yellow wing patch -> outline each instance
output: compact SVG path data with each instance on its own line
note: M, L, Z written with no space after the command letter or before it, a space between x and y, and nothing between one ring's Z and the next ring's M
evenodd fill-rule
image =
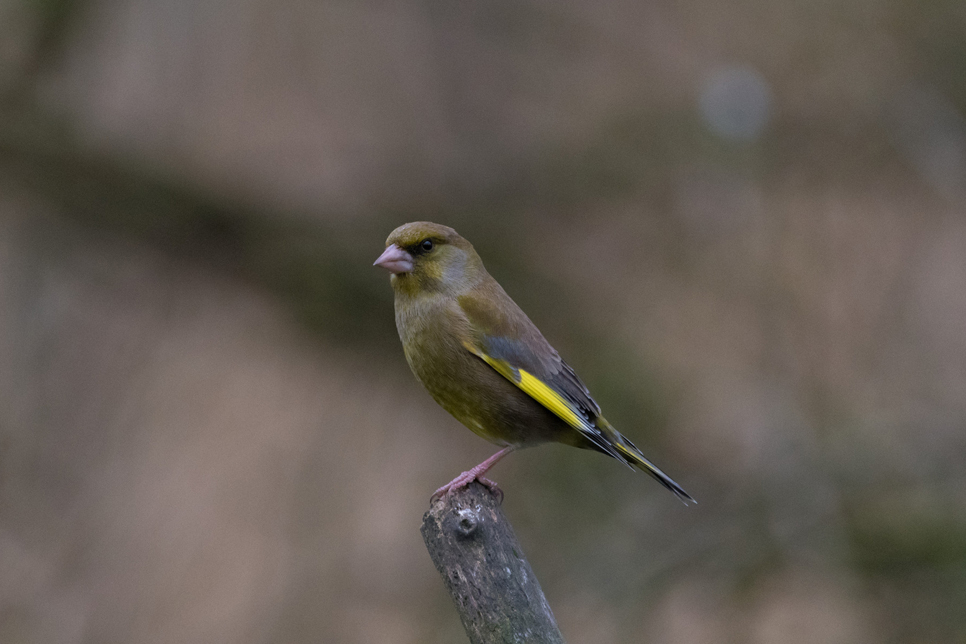
M568 424L579 431L597 433L587 420L575 411L571 404L566 401L562 396L538 378L523 369L514 369L506 361L495 359L480 351L465 341L463 346L476 355L534 399Z
M519 369L520 380L516 384L526 393L574 428L581 429L586 425L587 421L574 412L568 403L556 392L540 380L523 369Z

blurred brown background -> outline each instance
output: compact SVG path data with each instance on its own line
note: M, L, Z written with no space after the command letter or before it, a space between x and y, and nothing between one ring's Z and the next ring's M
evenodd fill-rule
M650 480L598 455L555 446L518 453L496 468L510 516L570 643L921 643L966 641L966 4L949 0L813 2L580 0L374 1L0 0L0 641L7 643L446 643L466 640L418 534L431 491L494 450L439 410L409 374L395 333L388 277L371 265L394 226L418 218L450 224L474 242L490 269L591 387L610 419L701 502L688 510Z

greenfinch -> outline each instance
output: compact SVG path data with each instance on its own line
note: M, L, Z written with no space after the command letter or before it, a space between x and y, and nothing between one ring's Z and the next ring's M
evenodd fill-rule
M505 455L516 449L553 441L606 454L627 465L642 469L687 504L695 499L651 462L601 415L601 410L572 368L563 360L527 316L488 273L473 246L452 228L428 222L412 222L399 227L388 236L385 250L373 264L388 269L394 293L396 325L410 369L439 405L477 435L502 447L497 453L434 492L434 500L477 480L502 496L497 485L482 476Z

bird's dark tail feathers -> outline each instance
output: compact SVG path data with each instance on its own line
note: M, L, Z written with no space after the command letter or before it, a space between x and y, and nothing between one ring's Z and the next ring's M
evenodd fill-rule
M610 434L608 438L613 446L619 453L626 464L636 467L648 474L673 493L686 505L697 502L686 491L659 468L649 461L633 443L627 439L602 418L598 418L597 426L606 434Z

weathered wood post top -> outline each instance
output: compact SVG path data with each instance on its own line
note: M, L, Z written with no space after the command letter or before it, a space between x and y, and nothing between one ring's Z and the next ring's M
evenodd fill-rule
M421 532L430 555L454 602L471 644L563 644L563 639L538 582L500 506L500 500L479 483L473 482L468 486L438 500L424 516Z

